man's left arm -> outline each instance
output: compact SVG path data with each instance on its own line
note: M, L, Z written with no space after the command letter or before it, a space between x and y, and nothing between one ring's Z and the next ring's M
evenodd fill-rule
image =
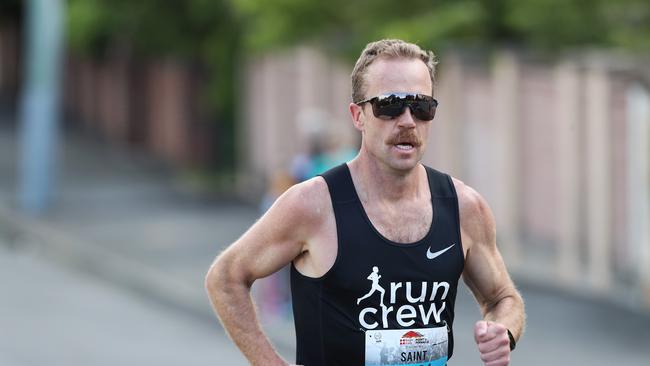
M524 301L512 282L496 244L496 231L494 217L486 202L476 191L459 181L455 181L459 199L461 230L463 245L466 251L465 266L463 274L464 281L472 291L478 302L484 319L477 322L474 331L474 335L483 363L488 366L508 365L510 358L510 335L516 341L521 337L525 323Z

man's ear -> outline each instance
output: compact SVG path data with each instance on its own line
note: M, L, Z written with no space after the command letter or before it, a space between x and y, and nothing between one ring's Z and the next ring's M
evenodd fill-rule
M349 108L354 127L359 131L363 131L365 118L362 106L360 106L354 103L350 103Z

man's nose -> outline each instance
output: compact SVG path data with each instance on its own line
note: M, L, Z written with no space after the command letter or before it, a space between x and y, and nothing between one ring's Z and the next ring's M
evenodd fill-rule
M403 113L399 116L398 117L398 126L402 128L413 128L416 126L415 119L412 114L410 109L407 105L406 107L405 105Z

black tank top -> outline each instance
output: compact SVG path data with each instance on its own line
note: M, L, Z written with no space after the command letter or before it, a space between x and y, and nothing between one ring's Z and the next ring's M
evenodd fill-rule
M321 175L327 183L334 210L338 239L338 253L333 267L319 279L301 275L292 264L291 273L292 300L297 342L296 363L307 366L336 365L420 365L443 366L453 353L453 333L454 307L458 280L463 270L464 258L461 240L457 197L451 177L426 166L432 200L433 216L431 227L423 239L411 244L396 243L382 236L374 227L365 212L355 189L347 164L343 164Z

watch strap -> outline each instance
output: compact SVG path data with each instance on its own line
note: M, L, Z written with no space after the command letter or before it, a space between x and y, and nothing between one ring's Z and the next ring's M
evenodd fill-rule
M516 346L516 342L513 335L509 329L508 328L507 333L509 338L510 344L510 351L512 351L514 350Z

